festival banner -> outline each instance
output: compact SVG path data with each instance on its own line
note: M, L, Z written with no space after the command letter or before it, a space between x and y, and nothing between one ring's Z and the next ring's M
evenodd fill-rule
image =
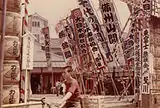
M150 16L152 12L152 0L142 0L142 5L144 13L143 22L142 40L142 94L150 94L151 85L151 81L152 82L150 77L151 73L150 53L150 39L151 35L150 30L150 26L149 22L150 20Z
M89 46L89 50L93 58L95 65L96 65L96 69L100 70L100 69L104 68L105 64L101 53L100 54L100 50L96 42L96 40L91 29L90 28L86 22L84 29L85 29L85 34L87 37L87 42Z
M107 39L109 43L108 43L110 50L112 53L113 58L113 62L107 64L112 66L114 65L115 67L120 66L121 66L125 65L125 61L123 52L122 48L122 44L120 39L121 39L119 31L119 24L116 14L116 10L115 12L113 1L109 0L99 0L100 9L101 9L103 23L107 33L106 34L106 39Z
M48 70L50 70L51 72L52 68L52 62L50 48L50 38L49 31L49 27L46 27L42 28L42 33L44 34L45 40L45 52L47 64Z
M76 38L74 29L74 25L73 22L72 22L70 17L67 17L65 21L66 21L65 26L64 24L64 28L66 35L66 37L70 45L71 50L73 54L73 55L77 55L76 41L76 39L74 38Z
M33 60L34 46L35 37L30 33L29 32L25 32L27 33L23 35L23 46L22 61L22 69L24 70L29 69L27 70L32 70L33 68Z
M101 51L101 52L105 52L103 53L102 53L107 63L108 62L112 62L113 60L108 44L108 43L105 37L101 26L98 20L96 14L95 16L94 11L91 4L89 0L78 0L78 3L83 13L84 18L85 18L87 23L88 23L90 28L93 32L94 37L96 37L95 40L96 40Z
M142 94L149 94L150 92L150 82L151 84L150 75L150 69L151 71L149 64L150 66L150 60L149 58L150 54L149 50L150 52L149 48L150 50L150 38L149 40L150 36L150 29L143 29L142 36L143 34L142 42L142 46L143 44L142 49L143 49L142 52L142 68L143 66L142 73Z
M127 35L127 37L124 41L123 44L123 48L125 60L127 65L130 69L134 70L134 45L135 41L134 43L135 31L136 31L135 28L135 21L132 19L130 26L129 31Z
M73 21L74 28L76 41L77 47L78 49L77 50L79 57L79 64L81 64L81 67L87 66L89 62L89 55L87 42L86 37L84 33L84 18L83 18L81 10L78 8L76 9L75 9L71 11L71 18Z
M134 39L135 43L134 44L134 57L135 55L134 62L134 71L135 77L134 75L135 79L134 77L135 81L135 93L138 94L139 94L139 100L141 100L141 95L140 95L142 90L141 89L141 84L142 86L141 79L141 49L142 51L141 46L141 38L139 37L142 37L141 33L142 27L140 30L139 25L138 23L136 23L136 29L137 27L136 32ZM138 22L140 23L140 20L136 18L136 22Z
M70 59L68 58L72 57L72 53L71 53L69 44L67 39L65 38L62 43L62 47L63 51L64 54L66 59Z
M146 17L150 18L150 16L152 13L152 0L140 0L142 1L142 5L145 15L144 17L146 18Z
M68 36L69 37L72 35L70 31L65 27L67 27L67 23L66 19L63 19L58 22L60 23L57 23L56 28L55 28L58 35L61 40L60 39L61 47L62 51L65 58L66 63L69 63L71 59L73 56L71 49L71 45L68 40Z
M134 13L137 12L136 19L136 35L134 40L135 40L134 52L135 58L134 62L135 66L135 89L140 93L139 97L140 96L139 100L141 100L141 95L144 94L149 94L150 92L151 86L151 82L152 82L150 77L150 73L152 65L150 57L151 57L150 52L150 32L149 23L151 11L151 0L145 1L147 0L143 0L142 3L142 9L138 11L135 9ZM142 66L141 64L142 62Z

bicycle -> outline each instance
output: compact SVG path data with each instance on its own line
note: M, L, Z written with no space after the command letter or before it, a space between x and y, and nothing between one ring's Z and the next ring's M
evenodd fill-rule
M44 97L40 99L35 99L31 98L27 100L30 101L37 101L42 103L42 108L44 108L45 104L46 104L45 101L45 97Z
M40 99L33 99L31 98L27 100L30 101L40 101L42 104L42 108L45 108L45 104L48 108L55 108L56 107L57 108L62 108L65 104L65 102L60 105L57 105L59 104L52 102L54 103L48 104L50 103L45 102L45 97L44 97ZM53 106L54 106L54 107L53 107Z
M65 102L59 105L56 103L47 104L48 108L55 108L55 107L58 108L62 108L65 104L67 102ZM52 107L53 105L54 107Z

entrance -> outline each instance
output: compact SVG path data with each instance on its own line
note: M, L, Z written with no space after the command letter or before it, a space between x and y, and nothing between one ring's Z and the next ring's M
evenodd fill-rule
M31 74L31 85L32 93L35 94L39 94L40 92L40 75L38 74Z

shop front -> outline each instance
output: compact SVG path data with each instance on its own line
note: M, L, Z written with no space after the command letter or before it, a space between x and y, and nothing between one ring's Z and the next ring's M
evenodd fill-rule
M52 88L54 88L56 84L56 82L57 82L61 80L61 77L63 70L62 68L56 68L56 67L51 70L53 71L49 71L47 70L49 69L45 68L40 67L42 68L34 68L32 72L31 70L31 86L32 94L51 94L53 93Z

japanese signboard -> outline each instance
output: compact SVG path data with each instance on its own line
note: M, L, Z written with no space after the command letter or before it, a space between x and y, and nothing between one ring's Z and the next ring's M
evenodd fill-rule
M66 22L64 26L64 29L66 33L66 37L70 45L71 50L73 54L73 55L77 55L76 41L76 34L74 30L74 25L72 20L69 16L69 18L66 18Z
M52 62L51 58L50 45L50 38L49 31L49 27L46 27L42 28L42 33L44 34L45 40L45 50L47 65L48 69L51 70L52 68Z
M73 55L71 50L71 46L69 42L68 41L68 37L71 37L72 34L71 33L68 29L67 27L68 25L66 21L66 19L62 19L64 20L60 20L58 24L57 23L56 32L57 32L59 37L61 40L61 47L63 54L65 58L65 61L68 62L69 62L71 58Z
M76 39L76 43L78 47L78 50L77 50L80 57L80 61L78 62L82 65L81 66L87 65L88 61L89 63L88 49L86 37L84 33L84 18L83 18L81 10L78 8L71 11L71 17L73 21L75 33Z
M151 93L150 92L150 87L149 87L151 82L150 79L150 68L149 64L150 66L149 61L149 56L150 52L149 51L150 47L149 43L150 45L150 39L149 41L150 34L150 30L148 29L143 29L143 30L142 34L143 32L142 36L143 34L142 43L143 47L142 45L143 50L142 55L142 68L143 66L142 73L142 93L147 94Z
M129 33L128 31L127 37L124 42L123 45L124 56L127 64L129 68L130 67L132 70L134 67L134 44L135 30L135 21L132 21L130 26Z
M23 35L23 46L22 61L22 69L27 69L32 70L33 68L33 59L34 45L34 40L35 40L34 36L29 33L25 33L27 34Z
M95 14L94 15L94 11L89 0L78 0L78 2L82 11L83 11L84 17L89 25L90 28L93 32L94 37L97 37L95 38L98 43L100 50L104 52L105 53L102 53L105 58L106 61L109 62L113 61L113 60L110 50L108 46L108 42L106 40L104 36L104 34L102 30L102 28Z
M133 17L133 21L134 19L136 23L135 24L136 29L134 39L134 43L135 41L134 46L134 70L135 74L134 72L135 76L135 93L138 94L139 94L139 100L141 100L142 86L141 88L142 83L141 79L142 71L141 65L142 55L141 50L142 52L141 46L141 42L142 38L141 40L142 35L141 30L142 32L142 11L140 11L134 16ZM137 9L133 10L136 11L136 10Z
M106 37L109 43L108 42L114 61L112 62L116 62L114 64L120 65L124 65L125 63L124 56L121 43L120 38L121 38L120 35L119 31L118 27L119 29L119 24L116 14L113 3L113 1L109 0L99 0L100 7L102 15L103 22L107 33Z
M71 56L72 58L72 53L71 53L69 44L67 39L65 38L62 44L62 48L66 59L70 58Z
M85 27L85 34L87 37L87 42L89 45L89 51L90 51L92 55L97 68L98 69L104 68L104 62L102 56L100 52L100 49L99 49L94 36L93 33L89 27L87 23L86 22L84 29Z
M149 23L150 17L152 10L151 8L152 2L151 0L142 0L142 2L144 13L143 22L144 20L143 24L142 39L142 94L148 94L150 93L151 85L150 70L151 72L150 65L151 65L150 62L150 38L151 36Z
M145 12L145 16L151 17L150 16L152 12L152 0L142 0L143 9ZM148 15L147 16L147 14L148 14Z

